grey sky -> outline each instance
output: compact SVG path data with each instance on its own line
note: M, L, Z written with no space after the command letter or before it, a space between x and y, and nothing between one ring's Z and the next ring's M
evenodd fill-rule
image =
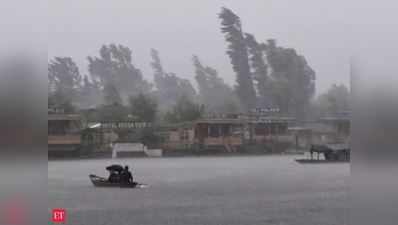
M225 53L226 44L220 31L220 22L217 16L222 6L230 8L241 17L245 31L254 34L260 42L275 37L280 45L293 48L306 57L309 63L317 73L317 93L324 91L333 83L349 83L349 59L354 51L354 46L366 45L368 42L362 42L357 38L366 35L366 41L371 36L378 37L374 32L368 32L370 26L384 32L388 32L397 19L392 20L397 8L395 3L380 4L383 0L373 4L360 1L347 2L342 0L329 1L311 0L296 1L288 0L203 0L199 1L179 0L111 1L94 0L74 1L58 0L51 1L49 29L49 57L58 56L71 56L77 61L82 71L86 71L87 62L86 55L98 55L98 50L102 44L119 43L132 48L134 64L140 68L148 79L152 79L152 72L149 66L150 58L149 51L152 47L159 50L166 70L177 74L182 77L193 79L194 74L191 59L192 54L197 54L204 63L216 68L221 76L230 84L234 83L235 76Z

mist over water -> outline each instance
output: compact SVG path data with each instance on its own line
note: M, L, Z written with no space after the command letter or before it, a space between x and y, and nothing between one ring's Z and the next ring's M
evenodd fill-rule
M319 225L346 224L347 212L347 194L350 169L348 164L335 164L303 165L295 162L294 158L303 156L261 156L259 157L231 157L167 158L151 159L145 158L56 161L49 161L49 197L52 207L61 206L67 210L69 223L77 225L104 224L172 224L176 225L183 224L274 224ZM108 176L104 166L115 163L125 164L132 168L134 179L141 183L150 184L147 189L94 188L87 175L91 173L101 176Z

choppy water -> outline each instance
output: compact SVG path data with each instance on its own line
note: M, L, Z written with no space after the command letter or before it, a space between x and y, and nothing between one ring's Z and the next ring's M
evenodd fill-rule
M247 157L150 158L135 158L115 160L108 159L92 160L57 161L49 162L48 171L50 208L66 208L68 224L79 225L120 225L124 224L155 225L187 225L191 224L210 225L274 224L279 225L339 225L346 224L347 216L347 194L349 175L349 164L332 164L302 165L294 162L294 156L251 156ZM105 166L113 163L128 164L133 170L134 178L139 182L150 184L150 188L140 189L94 188L87 177L91 173L106 176Z

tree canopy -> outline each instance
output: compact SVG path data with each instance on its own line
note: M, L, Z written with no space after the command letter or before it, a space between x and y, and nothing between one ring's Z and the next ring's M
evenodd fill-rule
M149 122L154 122L156 117L157 109L157 104L155 100L151 97L149 95L145 95L141 93L139 95L132 97L131 96L129 100L130 104L130 111L133 117L140 121Z
M186 122L193 121L201 117L203 113L204 109L204 107L203 106L193 102L188 98L184 96L182 96L173 107L171 110L166 113L165 118L166 121L172 123Z
M320 95L315 102L315 106L319 117L320 116L335 115L339 113L345 112L351 110L350 103L351 99L350 94L351 96L350 91L345 85L341 84L337 85L338 84L333 84L328 90L326 93Z
M239 105L238 100L237 100L232 88L225 83L223 79L219 77L217 71L210 67L203 65L200 60L198 56L193 56L192 60L195 70L195 79L198 85L200 102L205 105L206 111L210 113L225 113L230 112L237 109Z
M129 96L133 96L142 93L148 93L151 89L151 84L144 80L140 69L136 68L132 63L132 52L127 46L111 44L109 45L103 45L100 49L99 56L93 57L89 56L88 59L89 63L88 67L91 77L98 80L104 91L105 98L112 96L116 96L115 90L117 90L123 102L126 102ZM113 100L117 102L117 99Z
M240 18L233 12L229 9L223 7L219 16L221 20L221 32L224 33L225 39L228 43L227 52L226 52L230 59L232 67L236 74L236 85L235 89L238 96L242 105L244 106L245 110L249 110L255 106L256 98L256 94L253 85L252 76L250 70L249 59L246 41L243 32Z
M181 97L187 98L192 101L196 101L196 92L190 81L179 77L173 73L168 73L164 71L160 58L158 51L152 48L151 53L152 61L150 65L153 69L154 73L154 82L157 89L156 91L156 95L160 104L160 108L164 110L169 110L171 106L175 104Z

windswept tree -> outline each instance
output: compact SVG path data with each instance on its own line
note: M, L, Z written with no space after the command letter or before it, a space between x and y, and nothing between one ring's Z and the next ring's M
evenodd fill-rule
M231 110L236 110L238 107L238 102L232 89L232 88L227 85L222 78L219 77L217 71L210 67L203 65L200 60L197 56L193 56L192 60L195 70L195 78L198 84L200 101L204 104L207 112L212 113L222 113L231 112Z
M243 32L241 23L240 18L229 9L223 7L219 16L221 20L221 30L225 35L225 40L229 43L227 53L231 61L231 63L236 74L236 83L237 81L236 90L237 94L242 104L245 108L247 110L255 106L256 100L256 94L253 85L250 69L247 46Z
M94 79L98 79L105 92L108 91L114 92L114 88L119 92L121 99L125 102L129 96L133 96L142 93L148 92L151 88L150 84L144 80L141 71L132 64L132 51L127 47L120 45L111 44L101 46L99 57L88 57L90 76ZM103 93L106 95L114 95L114 93Z
M272 83L268 76L268 66L265 60L266 57L265 52L265 45L258 43L254 36L251 34L246 33L245 38L248 49L250 64L251 68L251 72L253 75L253 80L255 81L255 85L258 97L258 105L262 107L268 107L272 106L271 91L270 91Z
M80 74L79 69L75 62L69 57L56 57L49 61L48 67L49 93L50 101L59 106L66 105L70 106L75 101L78 96L78 91L81 85L82 77Z
M273 80L272 87L272 97L274 102L281 110L284 113L295 116L299 119L303 119L309 106L310 101L315 92L315 72L308 64L304 56L297 54L296 50L289 48L285 48L277 46L275 40L269 40L265 47L267 55L267 60L271 68L271 72L270 76Z
M164 71L159 55L158 51L152 48L151 53L152 61L151 66L154 72L154 80L156 88L156 94L158 98L160 104L160 108L164 110L169 110L171 106L175 104L182 96L184 96L192 101L194 101L196 97L196 92L191 83L188 79L183 79L179 77L173 73L168 73Z
M173 123L186 122L193 121L200 118L203 114L204 110L204 106L196 103L192 101L188 98L185 96L181 96L171 110L166 113L164 117L164 120L168 122Z
M140 94L134 97L130 97L129 99L130 105L130 111L131 113L137 120L147 122L154 122L156 117L157 109L157 103L151 96L140 93Z
M341 84L337 85L338 84L333 84L327 91L326 93L320 95L315 102L316 109L319 116L335 115L346 111L350 111L351 107L350 103L351 99L350 95L350 91L345 85Z
M80 87L78 95L77 103L80 108L91 108L95 107L99 105L103 102L102 93L100 86L98 82L94 80L94 81L90 80L89 76L84 74L82 83Z
M159 90L161 88L163 79L166 75L166 73L163 68L159 54L159 52L155 49L151 49L150 55L151 54L152 61L150 64L153 70L154 74L154 81L156 85L156 86Z
M120 94L118 90L113 82L106 82L104 88L103 87L104 97L104 101L105 105L115 105L113 104L123 105L123 102Z

